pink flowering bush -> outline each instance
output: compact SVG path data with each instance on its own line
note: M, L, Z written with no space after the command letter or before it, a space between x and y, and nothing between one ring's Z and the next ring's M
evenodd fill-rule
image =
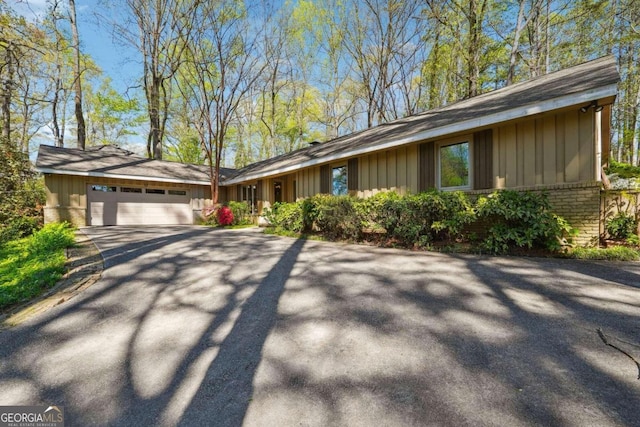
M227 226L232 224L234 218L232 210L227 206L222 206L217 212L217 216L218 224L222 226Z

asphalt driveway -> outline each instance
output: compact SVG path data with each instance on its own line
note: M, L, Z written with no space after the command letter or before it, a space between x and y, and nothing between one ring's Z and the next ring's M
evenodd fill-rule
M84 293L14 329L0 333L0 405L56 404L64 406L68 425L321 426L493 425L640 426L640 369L632 358L640 362L640 264L606 263L433 254L264 236L259 230L217 230L195 227L122 228L107 227L85 229L102 251L106 267L101 279ZM605 344L596 331L600 328L605 339L629 355Z

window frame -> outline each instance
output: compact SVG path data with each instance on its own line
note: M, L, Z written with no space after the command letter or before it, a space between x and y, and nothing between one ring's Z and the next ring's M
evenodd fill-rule
M454 138L447 139L436 143L436 186L438 190L445 191L467 191L473 189L473 135L469 134ZM465 143L468 144L468 169L467 167L468 182L466 185L458 186L450 186L446 187L442 186L442 178L441 173L442 165L441 150L446 147Z

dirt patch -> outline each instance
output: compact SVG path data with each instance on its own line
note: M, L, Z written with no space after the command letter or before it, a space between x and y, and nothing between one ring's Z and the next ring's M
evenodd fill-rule
M69 300L94 283L99 279L104 268L102 256L91 240L81 231L76 231L76 246L67 249L66 273L54 286L38 297L26 303L6 309L0 313L0 330L8 329L21 323L40 313Z

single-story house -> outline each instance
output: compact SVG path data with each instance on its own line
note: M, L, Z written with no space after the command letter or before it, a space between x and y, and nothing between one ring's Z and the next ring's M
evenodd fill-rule
M348 194L365 198L381 191L418 192L433 188L464 191L473 195L484 194L500 189L547 191L554 209L580 231L580 243L596 240L600 234L602 169L608 160L610 136L611 106L614 102L620 77L613 57L608 56L426 112L394 121L256 163L236 171L222 171L222 200L247 201L258 213L275 202L288 202L322 193ZM207 177L197 173L201 167L135 158L125 171L100 164L101 152L55 149L42 146L36 167L44 173L47 190L46 220L71 219L83 225L98 225L99 209L123 209L118 205L132 195L122 191L137 182L140 187L164 190L165 203L174 204L168 189L179 188L184 192L181 203L189 205L192 220L208 200ZM136 199L136 210L152 209L153 193ZM131 218L123 216L130 223L151 224L147 214ZM93 190L99 185L106 186L108 190ZM94 152L93 161L83 161ZM116 223L122 223L116 211Z
M44 210L44 222L68 221L78 226L92 225L193 224L199 220L203 208L212 204L208 167L204 166L148 159L112 145L88 148L84 150L62 148L40 145L36 165L38 170L45 175L46 203ZM224 168L220 173L223 180L235 171Z

